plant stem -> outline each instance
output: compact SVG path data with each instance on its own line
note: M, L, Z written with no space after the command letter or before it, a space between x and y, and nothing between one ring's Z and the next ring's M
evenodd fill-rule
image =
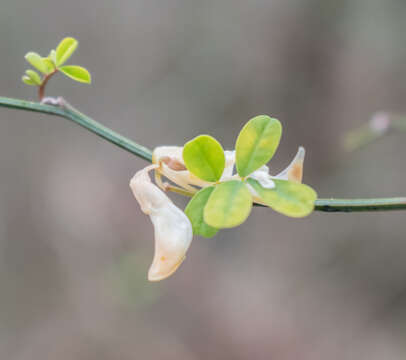
M150 150L121 135L78 111L70 105L66 103L63 107L44 104L17 99L0 97L0 107L6 107L10 108L36 112L63 117L74 122L110 142L137 156L142 158L152 163L152 154Z
M317 199L315 203L315 209L319 211L330 212L355 212L376 211L399 210L406 210L406 197L395 197L393 198L384 198L362 199Z
M4 107L36 112L63 117L70 120L123 149L147 161L152 163L152 152L148 148L144 147L125 137L83 114L65 102L60 106L55 106L11 98L0 97L0 107ZM356 199L316 199L315 210L326 212L350 212L373 211L396 210L406 210L406 197L398 197L394 198Z
M58 71L56 67L52 72L46 75L45 76L41 84L38 88L38 96L40 101L42 101L45 95L45 89L48 82L53 75Z

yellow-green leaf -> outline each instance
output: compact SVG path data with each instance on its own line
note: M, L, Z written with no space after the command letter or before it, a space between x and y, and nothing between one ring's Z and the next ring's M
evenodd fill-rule
M51 59L47 57L48 58L42 58L42 60L45 65L47 69L47 74L51 73L55 68L55 66Z
M26 75L24 75L23 77L22 75L22 80L25 84L29 85L36 86L37 84L33 82L31 78Z
M66 62L76 49L78 45L78 41L75 39L71 37L67 37L62 40L59 44L56 49L56 66L59 66L58 67L62 65Z
M29 52L25 55L25 59L35 68L41 72L45 74L47 73L47 67L42 60L42 57L38 54L34 52Z
M185 209L185 213L188 217L191 222L194 235L200 235L207 238L214 236L219 230L210 226L205 222L203 217L204 209L209 198L214 189L214 186L203 188L203 189L196 193L193 197L189 202Z
M247 182L256 192L264 203L276 211L291 217L303 217L309 215L314 209L314 205L317 195L313 189L307 185L285 180L272 179L275 184L275 188L269 189L263 188L258 181L248 177Z
M56 64L56 52L55 50L51 50L48 57L53 63L55 66Z
M37 72L36 72L32 70L26 70L26 76L28 76L32 81L35 85L41 85L41 79Z
M252 196L246 185L242 182L238 180L231 180L217 185L211 194L204 209L204 221L209 225L215 228L229 228L237 226L244 222L249 215L252 207Z
M58 69L62 72L62 73L76 81L84 83L91 83L91 76L89 72L84 68L79 66L73 65L69 65L67 66L63 66Z
M246 177L266 163L272 158L279 144L282 131L281 123L276 119L265 115L261 115L253 118L243 127L237 139L235 148L236 150L236 167L238 174L242 177Z
M217 140L208 135L200 135L185 144L183 150L183 159L188 170L193 174L203 180L211 182L217 181L221 178L225 165L225 157L223 148Z

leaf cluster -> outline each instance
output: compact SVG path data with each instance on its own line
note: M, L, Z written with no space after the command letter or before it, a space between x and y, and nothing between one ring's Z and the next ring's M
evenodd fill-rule
M273 156L279 144L282 132L282 126L278 120L265 115L261 115L253 118L245 125L238 136L235 146L235 162L237 173L231 180L222 181L222 177L226 164L224 151L220 143L210 135L200 135L185 144L183 150L183 159L186 167L191 174L209 183L209 186L205 187L196 193L187 205L185 212L192 224L194 233L205 237L213 237L219 229L236 227L246 220L250 213L254 201L259 202L285 215L293 217L302 217L312 213L317 195L315 191L307 185L286 180L272 179L275 185L273 188L266 188L250 175L267 163Z
M77 49L78 45L78 41L71 37L65 37L58 45L55 50L51 50L47 57L43 57L35 52L28 52L25 56L25 58L29 64L39 72L37 72L31 69L27 70L22 78L23 82L28 85L39 86L45 85L48 78L57 72L59 72L76 81L83 83L91 83L91 75L86 68L76 65L64 65Z

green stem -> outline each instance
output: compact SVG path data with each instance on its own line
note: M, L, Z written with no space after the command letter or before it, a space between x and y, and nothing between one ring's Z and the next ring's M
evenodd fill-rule
M395 197L393 198L383 198L361 199L317 199L315 203L315 209L320 211L329 212L355 212L376 211L399 210L406 210L406 197Z
M62 106L56 106L27 101L24 100L0 97L0 107L5 107L43 113L63 117L74 122L110 142L128 151L133 154L142 158L150 162L152 161L152 154L150 150L121 135L87 116L81 113L70 105L66 103Z
M125 137L81 113L65 102L62 106L55 106L49 105L17 99L0 97L0 107L5 107L43 113L63 117L74 122L110 142L129 152L150 162L152 161L152 153L148 148L144 147ZM399 197L395 198L359 199L320 199L316 200L315 209L319 211L328 212L349 212L372 211L395 210L406 210L406 197Z
M44 77L41 84L38 87L38 96L41 102L45 95L45 89L48 82L51 78L53 76L58 72L58 69L56 67L52 72L44 76Z

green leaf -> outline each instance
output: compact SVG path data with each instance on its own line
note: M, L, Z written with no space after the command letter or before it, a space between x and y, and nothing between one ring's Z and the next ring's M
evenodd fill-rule
M26 75L37 85L41 85L41 79L37 72L36 72L32 70L26 70Z
M34 52L29 52L25 55L25 59L35 68L41 72L45 74L47 73L47 67L42 60L42 57L38 54Z
M62 73L76 81L84 83L91 83L91 76L89 72L84 68L79 66L74 65L70 65L68 66L63 66L58 69L62 72Z
M48 57L53 63L56 67L56 52L55 50L51 50Z
M282 131L281 123L276 119L265 115L261 115L253 118L243 127L237 139L235 148L236 150L236 167L238 174L242 177L246 177L266 163L272 158L279 144Z
M315 202L317 195L315 191L310 187L304 184L294 182L285 180L272 179L275 184L275 188L271 189L266 189L261 186L258 181L248 177L247 181L258 194L260 198L264 203L278 212L291 217L303 217L308 215L313 211Z
M193 174L199 178L206 181L213 182L220 180L225 166L225 157L223 148L217 140L208 135L200 135L185 144L183 150L183 159L188 170Z
M35 86L38 85L32 81L31 78L26 75L24 75L23 77L22 75L22 80L25 84Z
M55 68L55 66L51 59L47 57L48 58L42 58L43 63L44 63L47 68L47 74L51 73Z
M244 222L249 215L252 207L252 196L246 185L242 182L238 180L231 180L217 185L211 195L204 209L204 221L209 225L215 228L229 228L237 226Z
M188 217L191 222L193 229L193 233L196 235L200 235L207 238L213 237L218 231L218 229L212 227L205 223L203 216L205 206L210 196L214 189L214 186L203 188L203 189L196 193L193 197L189 202L185 209L185 213Z
M58 67L64 64L74 52L76 49L78 45L78 41L75 39L71 37L67 37L62 40L59 44L56 49L56 66Z

